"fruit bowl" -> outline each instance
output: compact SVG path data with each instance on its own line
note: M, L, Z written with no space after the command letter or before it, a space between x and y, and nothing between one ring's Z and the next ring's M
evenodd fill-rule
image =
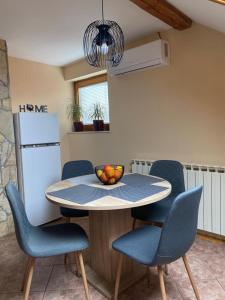
M96 166L95 169L95 171L96 175L101 182L106 185L112 185L117 183L122 177L124 173L124 166L120 165L111 164L107 164L107 165Z

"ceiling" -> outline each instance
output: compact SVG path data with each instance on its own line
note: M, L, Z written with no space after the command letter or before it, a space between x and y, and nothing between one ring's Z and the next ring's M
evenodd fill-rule
M192 18L192 20L196 22L205 26L207 26L219 31L225 33L225 5L223 5L207 0L168 0L168 1L182 11L187 15Z
M0 38L6 39L8 44L9 55L16 57L53 65L61 66L70 63L83 57L82 40L84 32L88 24L97 19L101 19L101 0L0 0ZM154 17L145 12L128 0L105 0L105 18L114 20L119 23L123 30L127 41L149 34L153 32L166 30L170 27ZM216 29L225 33L225 6L220 5L206 0L168 0L173 4L189 16L196 22Z
M97 19L101 19L101 0L0 0L0 37L7 40L9 56L12 56L54 65L62 66L83 57L83 52L82 43L84 31L89 24ZM128 0L105 0L105 18L115 20L123 29L126 40L131 40L141 35L145 35L152 32L166 30L169 26L143 11Z

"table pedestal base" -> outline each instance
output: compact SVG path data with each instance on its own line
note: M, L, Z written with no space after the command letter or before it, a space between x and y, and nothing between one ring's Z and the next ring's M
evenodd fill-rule
M110 211L90 211L89 214L90 240L90 267L86 267L88 281L100 292L108 298L111 299L113 295L119 255L116 251L112 249L112 242L122 235L130 231L132 227L132 220L130 210L114 210ZM145 276L146 271L146 267L140 265L124 256L121 275L120 291L124 290Z
M89 284L91 285L104 296L108 299L113 299L115 286L115 283L109 282L100 276L88 265L86 265L85 268L87 279ZM119 292L120 293L124 291L139 281L143 279L146 275L143 270L139 271L140 272L135 272L135 274L130 274L125 278L121 279L120 285Z

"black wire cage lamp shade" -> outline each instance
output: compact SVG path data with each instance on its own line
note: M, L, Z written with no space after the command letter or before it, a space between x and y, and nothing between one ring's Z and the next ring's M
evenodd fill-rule
M83 45L85 57L88 63L94 67L105 68L114 67L119 65L123 56L124 50L124 37L123 32L119 25L115 21L104 20L103 1L102 2L102 20L95 21L88 26L85 32L83 40Z

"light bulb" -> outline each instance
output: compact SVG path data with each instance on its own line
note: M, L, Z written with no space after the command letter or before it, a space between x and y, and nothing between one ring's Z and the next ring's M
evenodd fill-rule
M100 47L100 50L103 55L107 55L109 50L109 49L108 45L104 42Z

